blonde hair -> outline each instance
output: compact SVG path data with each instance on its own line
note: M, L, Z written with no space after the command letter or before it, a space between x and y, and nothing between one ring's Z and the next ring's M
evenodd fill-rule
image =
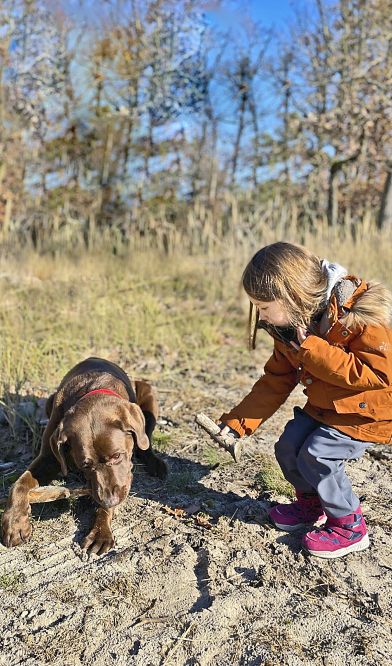
M284 242L276 242L261 249L257 252L245 268L242 278L243 287L248 295L255 300L267 302L274 301L280 301L284 305L291 326L304 326L310 330L312 319L326 307L327 283L327 277L321 268L320 259L304 247ZM257 326L257 313L251 303L250 318L250 328ZM255 332L250 329L251 340L251 347L254 347Z

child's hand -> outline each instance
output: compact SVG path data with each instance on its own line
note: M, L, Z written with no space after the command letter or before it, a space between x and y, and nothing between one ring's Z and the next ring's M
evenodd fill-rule
M298 344L293 341L291 341L291 345L298 351L300 347L300 346L305 340L308 336L309 334L304 327L298 326L297 329L297 337L299 344Z
M223 424L224 423L220 423L217 425L221 428L219 433L218 434L222 436L228 436L234 438L238 438L240 437L239 433L234 430L228 426Z

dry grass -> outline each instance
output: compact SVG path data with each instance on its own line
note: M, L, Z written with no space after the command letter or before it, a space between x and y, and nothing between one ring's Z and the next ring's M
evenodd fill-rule
M266 493L270 494L286 496L290 498L295 498L295 491L292 485L284 479L283 475L274 457L263 455L258 456L258 463L257 467L261 470L257 474L255 480L255 489L262 494Z
M101 203L98 199L89 206L81 206L76 210L71 211L69 206L63 202L55 209L45 210L39 200L34 201L34 209L25 211L22 217L11 218L10 211L6 222L0 226L0 247L4 253L13 253L22 247L39 252L51 252L58 256L66 251L82 252L87 248L92 251L109 250L119 256L127 251L148 252L154 249L166 254L186 253L191 254L203 253L212 256L229 246L257 246L262 238L267 243L269 237L287 238L308 245L311 238L333 240L345 244L353 242L361 243L377 233L376 224L377 210L359 210L353 217L347 208L338 227L329 229L326 215L322 210L316 211L310 208L305 196L301 202L286 201L278 194L273 198L265 199L250 190L237 196L230 191L223 191L214 199L197 198L188 206L184 201L162 201L153 206L146 203L125 211L113 210L109 217L95 220Z
M217 252L192 255L175 250L169 255L152 249L148 252L134 252L130 248L117 255L107 251L76 250L63 256L48 253L43 256L28 250L0 258L0 394L9 425L0 440L0 457L5 457L17 442L23 453L35 453L39 445L41 432L34 420L21 424L15 406L25 395L40 397L49 395L72 365L93 354L121 364L132 376L147 379L164 391L176 386L176 401L187 395L187 404L192 410L202 401L204 409L216 409L210 391L200 392L200 381L207 387L219 377L228 390L240 386L247 390L236 369L244 364L246 341L247 299L240 286L242 270L256 248L281 238L279 228L272 230L267 224L252 241L237 243L233 236ZM372 229L357 235L355 243L347 227L334 230L321 226L317 234L297 237L292 228L284 238L299 242L306 240L308 247L320 256L343 263L350 272L383 281L390 286L389 268L392 257L391 246L383 235L376 235ZM203 462L212 467L217 461L215 449L205 447ZM168 435L157 431L155 445L163 451L169 444ZM249 385L256 371L254 357L248 355ZM259 345L270 345L268 338L260 336ZM264 489L271 489L271 479L264 479ZM222 395L216 397L221 411ZM175 428L171 437L175 443L177 437ZM181 384L183 394L177 393ZM282 494L291 494L286 488Z
M89 255L55 260L28 254L16 263L12 260L1 262L0 291L1 295L0 320L2 343L0 354L0 367L3 386L18 387L20 393L25 387L38 392L54 389L59 379L74 363L91 354L108 357L128 365L136 358L178 354L204 356L228 334L233 331L233 322L225 320L226 308L235 305L237 290L230 294L229 287L239 281L234 271L226 287L220 280L213 284L205 277L211 275L217 263L211 264L202 259L172 260L156 255L117 258L110 255L94 256Z
M0 574L0 589L6 590L11 592L15 592L20 591L23 586L25 579L24 575L18 572L8 573L4 572Z
M365 219L353 238L351 225L330 229L321 221L316 229L297 232L295 226L287 221L273 228L269 224L258 222L254 213L249 219L233 207L229 227L233 233L221 238L220 246L203 250L196 243L197 255L186 254L186 246L173 245L170 254L154 248L154 239L144 240L145 250L135 250L124 245L116 256L109 249L92 251L78 247L62 257L53 252L42 255L27 249L4 257L0 260L0 323L1 331L0 366L2 387L20 392L32 391L39 396L55 388L60 378L74 363L91 354L107 357L127 367L139 366L143 375L143 358L147 363L149 377L155 380L152 359L168 360L163 374L170 375L174 360L186 379L189 368L206 369L215 350L225 344L233 350L245 350L246 299L240 288L240 276L247 261L258 247L282 238L296 242L303 242L320 256L343 263L351 273L380 280L390 286L391 245L386 235L377 234ZM240 234L249 222L253 232L245 238ZM239 227L235 233L235 220Z

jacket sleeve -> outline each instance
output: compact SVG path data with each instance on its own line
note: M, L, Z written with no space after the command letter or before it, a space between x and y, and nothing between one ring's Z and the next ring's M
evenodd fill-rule
M252 434L260 424L272 416L287 398L297 383L297 370L279 349L276 342L273 353L264 368L264 374L254 385L250 393L235 407L228 413L221 416L220 421L238 432L240 436Z
M369 326L364 328L361 334L348 343L348 351L336 346L331 345L327 340L313 335L309 336L301 345L298 352L298 358L305 369L318 379L342 388L349 388L361 391L383 388L392 384L392 362L391 343L386 331L384 343L379 334L374 336L374 327Z

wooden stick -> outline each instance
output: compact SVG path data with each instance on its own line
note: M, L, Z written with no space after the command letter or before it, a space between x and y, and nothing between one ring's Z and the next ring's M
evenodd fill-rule
M162 666L164 666L170 661L173 654L178 648L182 642L186 639L186 637L190 632L197 624L194 620L186 630L178 639L171 649L169 651L166 656L166 657L162 663Z
M239 462L243 452L244 443L243 439L236 439L219 435L220 430L219 426L206 415L204 413L196 414L195 422L200 426L223 448L231 454L235 462Z
M43 486L29 490L28 499L30 503L42 503L82 496L89 495L90 491L86 488L78 487L56 486ZM7 501L7 497L0 499L0 505L4 505Z

